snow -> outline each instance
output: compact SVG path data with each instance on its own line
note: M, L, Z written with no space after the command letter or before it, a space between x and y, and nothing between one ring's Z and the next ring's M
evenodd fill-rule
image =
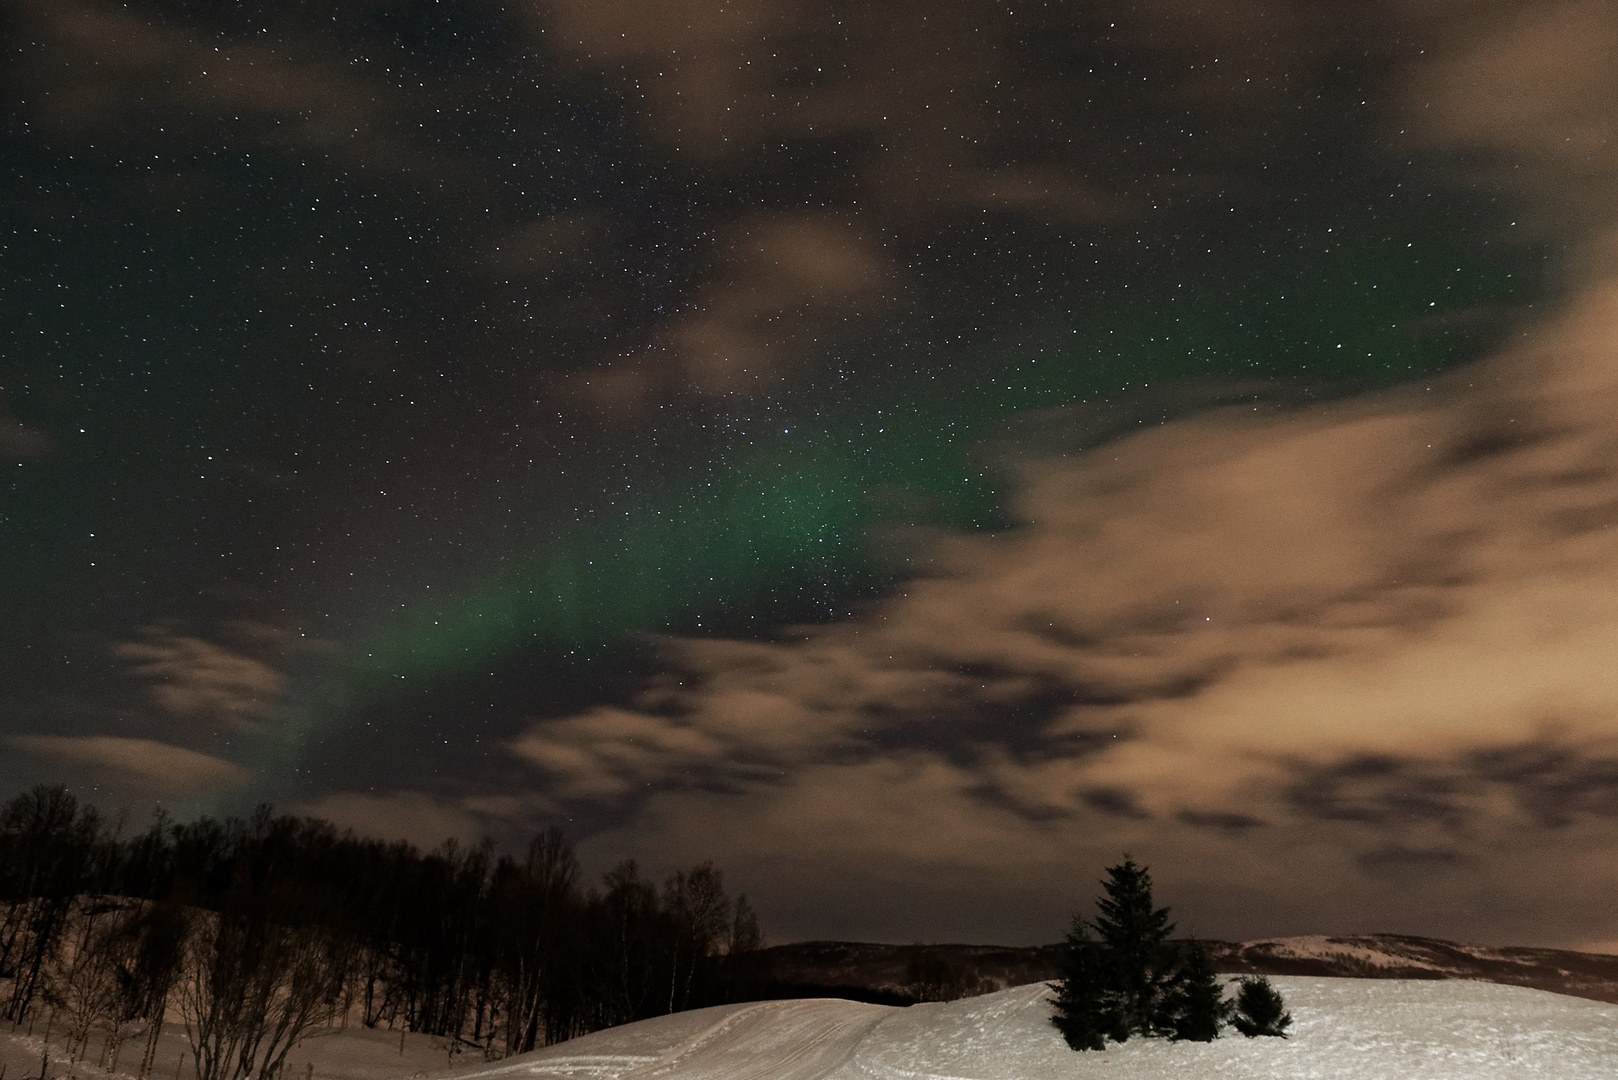
M587 1075L602 1080L614 1077L677 1077L681 1080L807 1080L822 1076L850 1058L875 1028L903 1010L835 999L805 999L720 1007L646 1021L589 1035L509 1061L490 1069L458 1074L457 1080L474 1077L504 1080ZM674 1024L686 1017L701 1023Z
M1136 1039L1101 1052L1073 1052L1049 1023L1049 992L1041 983L961 1001L900 1009L834 1000L785 1001L711 1009L600 1032L486 1068L459 1072L456 1080L588 1077L595 1080L1055 1080L1104 1077L1114 1080L1313 1080L1479 1080L1540 1077L1573 1080L1618 1078L1618 1007L1526 988L1478 982L1272 977L1294 1017L1291 1039L1246 1039L1233 1032L1207 1045Z
M1356 961L1370 968L1385 968L1392 967L1426 969L1438 972L1447 970L1440 966L1412 955L1391 953L1382 943L1373 940L1369 945L1357 939L1315 935L1268 939L1243 943L1243 949L1262 953L1267 956L1282 958L1338 960L1343 959Z
M424 1036L351 1028L304 1039L288 1060L287 1080L789 1080L1438 1080L1611 1080L1618 1077L1618 1005L1489 982L1291 977L1271 977L1295 1019L1291 1039L1246 1039L1233 1032L1208 1045L1136 1039L1100 1052L1073 1052L1049 1023L1049 990L1040 983L959 1001L894 1008L825 998L741 1004L688 1012L609 1029L501 1062L449 1068L444 1042ZM0 1061L12 1079L39 1076L41 1034L0 1030ZM193 1080L181 1034L167 1031L154 1080ZM127 1046L115 1075L82 1061L72 1073L76 1080L131 1080L140 1050ZM70 1070L58 1052L49 1075L66 1079Z

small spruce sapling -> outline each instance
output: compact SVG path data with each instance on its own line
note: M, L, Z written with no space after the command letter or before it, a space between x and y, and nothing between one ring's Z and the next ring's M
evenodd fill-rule
M1060 959L1059 980L1048 985L1056 994L1052 1021L1072 1050L1104 1050L1108 1024L1103 1001L1105 985L1105 961L1098 944L1090 936L1084 922L1076 917L1066 938Z
M1282 996L1264 976L1242 978L1235 1004L1234 1026L1246 1037L1266 1036L1287 1037L1286 1030L1292 1023L1292 1018L1285 1008Z
M1172 1037L1176 1040L1209 1042L1218 1037L1222 1024L1229 1019L1234 1003L1222 998L1222 984L1214 972L1205 949L1199 941L1192 940L1187 947L1172 996L1171 1011L1173 1016Z

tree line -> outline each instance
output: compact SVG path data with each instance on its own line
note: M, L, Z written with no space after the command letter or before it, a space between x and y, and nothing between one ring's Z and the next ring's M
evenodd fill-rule
M56 1030L76 1062L95 1046L102 1066L116 1069L120 1055L140 1053L139 1077L150 1074L164 1017L184 1020L198 1080L275 1080L297 1040L317 1026L355 1024L425 1033L493 1059L619 1024L733 999L741 958L762 944L758 922L745 897L728 897L720 870L708 862L652 881L629 859L605 874L599 886L585 885L571 843L554 827L536 836L521 859L496 853L491 842L468 846L449 840L434 850L361 838L316 818L277 815L264 806L249 817L176 823L160 815L146 831L126 837L63 787L37 787L0 806L0 1018Z
M1280 994L1264 976L1241 979L1236 997L1228 1001L1203 947L1195 940L1173 940L1168 908L1155 907L1149 871L1126 856L1125 862L1108 868L1094 921L1075 918L1062 950L1060 978L1049 986L1055 992L1052 1022L1073 1050L1104 1050L1108 1040L1124 1043L1133 1035L1191 1041L1213 1041L1227 1022L1245 1036L1284 1036L1292 1021Z

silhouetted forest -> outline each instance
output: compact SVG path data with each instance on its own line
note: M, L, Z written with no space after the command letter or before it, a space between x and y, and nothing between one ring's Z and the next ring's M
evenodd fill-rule
M354 1023L428 1033L498 1058L602 1028L734 998L740 958L760 946L760 929L745 897L728 898L719 869L706 863L653 882L628 860L606 874L598 888L585 886L570 842L555 828L536 836L522 859L495 853L492 843L464 847L450 840L429 853L408 844L362 839L318 819L275 815L266 807L247 818L176 823L160 817L139 835L123 836L63 787L38 787L0 806L0 1016L16 1024L51 1024L77 1057L96 1045L102 1064L116 1069L119 1054L142 1054L138 1075L149 1074L162 1018L185 1021L199 1080L269 1080L279 1073L293 1044L314 1027Z

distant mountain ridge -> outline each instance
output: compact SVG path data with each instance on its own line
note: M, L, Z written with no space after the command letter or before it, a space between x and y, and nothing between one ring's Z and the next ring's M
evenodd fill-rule
M1484 947L1410 935L1375 934L1350 936L1299 936L1245 942L1203 941L1220 973L1442 980L1459 979L1523 986L1609 1003L1618 1003L1618 955L1523 947ZM898 945L851 942L810 941L770 947L751 956L747 981L750 997L843 997L882 1004L908 1004L924 1000L948 1000L1056 978L1060 946Z
M1618 1003L1618 955L1524 947L1486 947L1408 935L1378 934L1342 937L1314 936L1269 939L1242 943L1209 942L1216 969L1222 972L1346 976L1350 977L1416 979L1466 979L1529 987L1610 1003Z

